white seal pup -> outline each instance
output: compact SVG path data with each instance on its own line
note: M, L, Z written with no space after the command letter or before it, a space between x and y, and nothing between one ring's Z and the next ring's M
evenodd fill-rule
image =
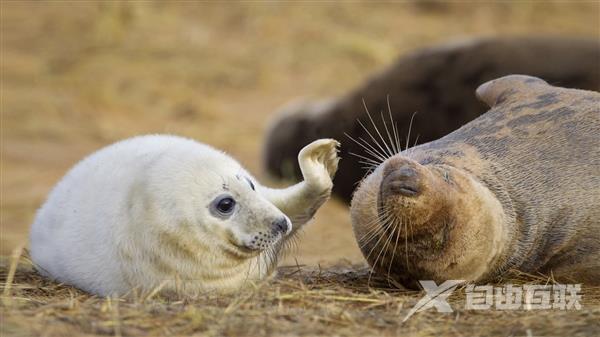
M284 189L272 189L262 186L235 160L219 150L192 140L175 136L149 135L124 140L97 151L74 166L54 188L37 214L30 232L30 247L32 260L41 274L97 295L125 295L134 291L147 292L159 287L164 291L174 291L183 296L194 296L207 291L234 292L271 274L277 262L277 257L288 239L309 220L330 195L338 161L337 150L338 142L332 139L317 140L301 150L298 157L305 181Z

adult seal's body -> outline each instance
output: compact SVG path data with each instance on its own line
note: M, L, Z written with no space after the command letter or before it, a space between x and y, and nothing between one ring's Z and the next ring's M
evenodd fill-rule
M361 184L354 195L351 208L354 231L364 254L375 271L387 275L409 287L414 287L417 280L435 280L439 282L450 279L477 281L493 280L512 270L551 276L558 280L599 284L600 280L600 130L600 93L553 87L538 78L514 75L484 83L477 90L477 96L492 108L488 112L445 137L391 156L378 166Z
M365 113L365 105L380 128L384 127L378 120L382 110L387 117L389 107L400 129L398 134L407 135L413 113L418 112L412 121L413 141L418 134L418 143L424 143L439 139L486 112L486 106L476 99L473 93L480 84L510 74L527 74L541 78L554 85L589 90L600 90L600 44L596 38L590 40L550 37L494 37L442 44L418 50L403 56L383 71L373 75L354 89L340 96L327 101L303 102L288 105L280 111L267 134L264 153L264 166L276 176L302 178L296 160L296 155L301 148L313 140L321 138L345 139L341 148L341 156L346 157L361 150L360 146L347 138L346 134L357 140L371 138L358 122L370 123ZM334 194L349 202L356 185L363 177L365 172L357 160L343 160L334 181Z
M310 219L329 196L332 186L331 178L337 169L337 142L330 139L318 140L305 147L298 156L305 179L299 184L280 190L263 187L235 160L212 147L181 137L156 135L132 138L106 147L78 163L55 187L38 213L31 230L30 243L32 259L40 273L98 295L123 295L132 291L147 292L159 287L165 291L177 291L180 295L191 296L208 291L228 292L237 290L269 275L275 267L278 255L288 239Z

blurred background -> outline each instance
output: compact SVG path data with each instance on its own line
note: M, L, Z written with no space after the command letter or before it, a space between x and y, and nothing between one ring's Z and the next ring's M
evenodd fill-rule
M27 241L28 228L38 208L51 188L72 165L89 153L112 142L135 135L153 133L172 133L194 138L229 152L267 185L280 184L265 175L260 160L263 137L274 112L285 103L298 97L317 98L341 94L357 85L371 73L384 68L400 56L421 47L470 36L550 35L600 38L600 2L553 2L523 1L495 3L459 2L379 3L375 2L329 3L304 2L219 4L215 3L134 1L78 2L56 1L46 2L2 1L1 5L1 137L0 254L6 255L17 245ZM344 259L354 262L363 261L352 234L347 206L334 200L326 204L306 230L297 251L289 255L285 263L330 264Z

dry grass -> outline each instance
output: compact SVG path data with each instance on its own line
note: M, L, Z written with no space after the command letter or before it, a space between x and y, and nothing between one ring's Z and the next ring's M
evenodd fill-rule
M279 268L279 275L274 279L258 285L251 291L228 297L209 294L197 299L167 299L155 294L136 299L99 298L89 295L71 287L48 281L37 274L26 257L21 257L18 267L15 259L2 261L0 272L3 289L0 334L13 336L28 335L59 336L88 335L130 335L173 336L190 335L223 336L372 336L376 335L431 336L592 336L600 334L600 288L583 288L582 310L576 311L468 311L463 309L464 295L458 290L449 300L456 311L449 314L438 313L433 309L417 313L403 324L401 320L422 296L420 292L396 290L384 280L373 276L369 282L369 270L362 265L342 264L323 270L317 268L297 265ZM518 284L528 282L538 283L546 281L524 275L518 279L506 280ZM11 269L16 271L13 279Z
M366 286L367 273L352 235L346 206L332 200L320 211L301 241L298 252L283 263L302 267L282 267L279 278L237 298L208 297L192 301L169 301L157 297L143 302L100 299L39 278L23 258L8 289L8 254L26 239L29 224L46 194L67 169L87 153L119 139L142 133L169 132L192 137L229 151L264 181L259 162L262 137L274 109L297 96L317 97L343 93L402 54L423 46L465 36L543 34L599 36L599 2L470 2L430 5L407 3L249 3L227 4L182 2L50 1L40 2L0 1L0 82L1 143L0 148L0 254L5 256L1 270L4 289L0 335L75 335L79 334L166 335L382 335L527 335L598 335L598 290L587 289L582 312L464 312L444 316L433 311L422 312L403 325L400 320L421 295ZM319 273L317 262L325 266Z

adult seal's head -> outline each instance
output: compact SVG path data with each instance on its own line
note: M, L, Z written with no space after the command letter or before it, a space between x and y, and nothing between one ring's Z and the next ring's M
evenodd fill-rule
M378 272L394 278L411 288L416 280L478 279L486 274L488 266L494 263L506 243L506 234L503 228L504 215L501 205L488 189L466 171L444 164L422 164L408 157L396 155L381 165L367 178L363 181L354 196L351 208L355 235L366 258Z
M600 250L600 224L598 206L599 180L594 178L600 170L600 144L597 136L600 132L600 95L594 92L556 88L537 78L513 75L486 83L477 90L477 96L492 107L490 111L443 138L399 153L391 153L360 185L353 197L351 209L354 232L364 255L375 271L388 276L409 287L415 287L418 280L433 280L440 282L450 279L482 281L500 277L512 269L534 274L552 275L555 279L582 282L598 282Z

